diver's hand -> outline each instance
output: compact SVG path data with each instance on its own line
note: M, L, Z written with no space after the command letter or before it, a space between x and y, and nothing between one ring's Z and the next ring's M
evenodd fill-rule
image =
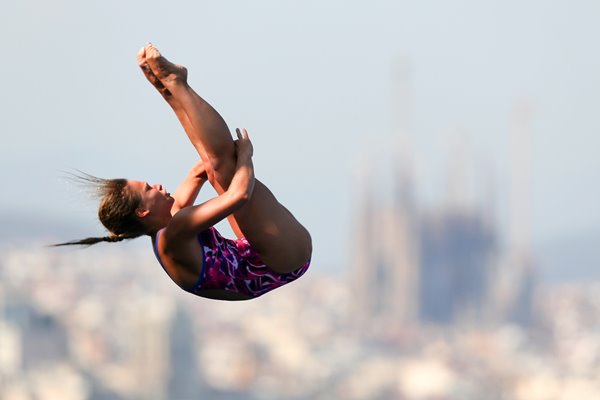
M195 178L206 180L208 179L208 178L205 165L203 161L199 160L191 169L189 172L189 176Z
M236 153L238 158L251 158L253 154L253 146L250 140L246 129L244 128L240 129L236 127L236 131L238 139L235 142Z

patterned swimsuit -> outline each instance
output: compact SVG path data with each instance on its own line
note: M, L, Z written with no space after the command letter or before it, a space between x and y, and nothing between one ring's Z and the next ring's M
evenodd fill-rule
M202 296L202 290L223 290L240 293L254 299L272 290L295 280L304 274L310 265L310 260L296 270L289 273L278 273L267 267L245 238L233 240L222 237L216 229L212 227L198 234L198 240L203 252L203 263L200 275L195 286L187 291ZM159 262L165 271L158 253L158 241L161 230L156 234L155 254Z

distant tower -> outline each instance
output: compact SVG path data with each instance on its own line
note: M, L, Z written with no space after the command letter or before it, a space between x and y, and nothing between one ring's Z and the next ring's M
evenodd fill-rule
M420 259L419 255L420 241L419 211L417 207L414 179L409 166L403 167L398 166L406 162L405 160L397 160L394 189L392 200L391 214L388 222L390 226L386 246L387 252L391 267L392 285L389 295L393 297L390 302L390 311L398 318L399 322L403 324L416 322L418 318L419 278L419 267Z
M356 220L356 230L354 236L353 247L354 251L353 264L353 269L354 307L350 314L356 324L360 326L366 325L371 317L375 301L374 302L375 274L373 268L373 259L376 253L374 249L376 241L372 233L373 220L376 216L375 197L373 193L373 185L368 173L368 164L366 164L360 171L361 176L358 178L357 193L355 197L358 201L355 207L358 211L355 216Z
M478 202L480 205L484 224L491 229L496 229L497 225L497 201L496 199L498 195L496 188L497 184L497 173L495 167L489 159L484 161L480 161L477 166L478 176L478 182L481 182L482 191L481 190Z
M489 307L488 288L494 267L496 254L496 241L495 226L482 212L481 207L476 206L475 193L473 160L466 135L458 136L451 148L447 171L447 189L446 204L440 211L424 214L421 221L420 272L420 317L426 321L441 323L469 322L484 322Z
M446 207L453 212L463 212L472 211L474 207L473 169L472 165L472 156L468 137L465 133L454 136L454 140L450 147L450 155L448 159L446 185L447 183L446 202Z
M532 246L532 188L533 184L532 173L532 154L533 150L532 119L531 105L527 102L522 101L515 106L513 117L513 124L510 141L509 219L508 236L510 250L516 257L522 259L530 257Z
M391 282L389 307L390 315L395 317L402 324L415 322L418 318L419 274L419 219L417 206L415 178L416 174L416 163L414 155L414 148L411 142L414 108L413 69L412 64L407 57L403 56L395 61L395 91L393 95L393 107L395 140L396 144L392 150L393 158L392 165L393 179L391 199L391 214L388 220L389 232L387 236L386 250L391 267Z
M415 320L417 315L418 286L417 281L417 222L413 177L413 162L408 139L409 119L412 112L412 97L410 89L411 78L409 64L403 59L397 64L395 85L393 118L395 127L393 138L394 158L391 164L392 184L377 187L372 175L366 174L362 177L358 220L356 236L354 275L354 283L357 308L355 318L361 323L377 329L396 330Z
M532 206L533 180L532 167L533 142L532 109L530 102L523 100L516 105L514 113L514 125L511 137L511 167L509 213L509 249L511 269L515 271L515 287L519 289L515 294L514 306L510 312L509 317L516 322L526 325L531 322L531 305L534 287L535 275L532 240Z
M530 323L531 302L534 288L535 274L532 247L532 157L533 145L531 105L525 101L521 101L515 107L512 119L512 128L510 134L510 168L509 177L507 242L506 255L501 264L499 272L498 287L496 291L497 305L499 311L504 317L515 322L526 325Z

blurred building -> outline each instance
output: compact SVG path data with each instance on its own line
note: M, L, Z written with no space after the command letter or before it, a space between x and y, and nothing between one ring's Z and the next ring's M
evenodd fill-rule
M26 369L36 368L65 359L69 354L68 336L64 327L55 316L42 313L24 298L14 295L5 299L0 315L4 319L3 339L16 346L3 348L2 352L6 354L2 357L12 361L6 364L14 364Z
M506 248L501 256L498 274L498 283L495 287L494 298L494 307L497 313L503 316L508 320L523 325L528 325L532 323L532 310L531 305L534 294L534 286L536 278L536 261L532 253L532 212L531 208L533 187L532 168L533 131L532 122L532 108L529 102L521 100L515 104L512 115L511 130L509 137L510 158L509 162L508 207L506 222Z
M381 206L371 190L364 190L356 235L355 258L356 265L354 278L356 311L354 317L359 325L363 325L367 322L379 322L393 330L418 319L419 264L418 239L414 233L419 231L418 217L415 207L412 188L409 180L401 174L394 192L395 201L392 206ZM395 322L390 325L390 320Z
M474 213L455 213L451 212L423 217L421 221L420 248L420 295L418 299L420 318L425 321L448 323L463 319L481 321L489 306L489 287L492 276L496 241L495 232L483 223L482 217Z
M171 365L168 372L168 399L192 399L197 398L206 391L205 384L202 380L198 368L196 342L196 337L193 325L187 310L178 304L171 324L169 341Z
M169 398L167 393L169 376L168 372L171 364L170 353L169 329L173 311L173 304L166 297L155 295L148 295L141 292L133 295L129 303L120 310L120 336L127 339L120 345L125 368L135 372L134 384L128 389L134 398L146 399L150 398L159 400Z
M380 204L373 191L365 190L358 232L360 245L355 246L356 255L354 280L356 299L357 319L361 322L383 320L388 324L400 326L419 321L447 323L466 318L480 320L490 307L489 287L495 270L498 236L494 226L489 225L487 218L476 210L459 210L450 208L439 211L419 211L416 206L414 189L407 177L399 173L393 203L390 208Z
M535 284L534 262L531 253L530 203L531 181L530 165L531 133L528 110L517 109L513 137L508 215L503 224L497 223L495 189L490 186L494 179L490 172L472 165L467 143L462 139L452 151L447 170L447 195L442 205L423 209L419 201L409 151L411 147L405 145L402 155L394 159L391 195L387 198L375 189L370 175L363 176L359 205L354 264L355 319L359 325L364 325L400 329L413 322L437 323L509 321L524 325L531 323L531 306ZM474 170L481 173L476 183ZM400 136L405 136L406 128L402 128ZM476 197L477 188L483 196Z

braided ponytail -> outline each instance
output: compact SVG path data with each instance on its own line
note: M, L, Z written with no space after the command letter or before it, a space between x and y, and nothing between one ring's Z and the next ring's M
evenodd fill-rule
M141 198L139 194L129 189L127 179L104 179L80 172L80 175L73 175L72 180L87 187L93 187L95 192L101 199L98 212L98 216L101 222L110 233L108 236L100 237L89 237L85 239L66 242L52 245L57 246L78 245L89 246L102 242L116 243L123 240L136 238L147 234L145 227L135 214L135 210L141 205Z
M113 243L120 242L127 239L134 239L143 235L132 236L120 235L115 235L111 234L103 237L89 237L84 239L55 244L51 245L53 247L57 247L70 245L74 245L89 246L102 242L106 242Z

